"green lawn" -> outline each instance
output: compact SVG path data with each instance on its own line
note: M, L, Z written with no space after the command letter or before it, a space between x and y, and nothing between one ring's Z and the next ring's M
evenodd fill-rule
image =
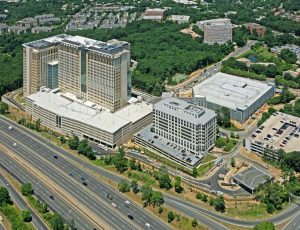
M202 161L201 164L203 164L210 161L217 159L218 158L210 154L207 154Z
M174 75L172 79L174 82L179 83L185 81L187 79L187 75L178 73Z
M200 177L205 175L214 165L214 162L209 162L211 163L201 164L197 169L198 173L198 177L199 175Z

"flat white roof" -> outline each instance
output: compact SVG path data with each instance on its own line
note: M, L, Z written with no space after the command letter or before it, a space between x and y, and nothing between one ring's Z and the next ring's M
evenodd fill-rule
M274 86L270 84L246 78L244 78L220 72L209 78L197 85L193 88L193 92L195 97L206 97L206 101L210 102L230 108L235 110L238 107L242 109L245 109L254 103L264 94L268 91Z
M96 106L92 103L86 102L84 104L77 101L73 101L65 97L58 93L57 94L46 91L40 91L27 97L32 100L34 104L42 108L50 111L58 115L82 122L100 129L104 130L108 132L113 133L131 122L135 122L151 113L153 109L153 105L149 103L142 101L136 102L138 103L133 103L121 109L114 113L109 112Z
M186 15L171 15L170 20L176 20L174 21L179 20L189 20L190 18L190 16Z

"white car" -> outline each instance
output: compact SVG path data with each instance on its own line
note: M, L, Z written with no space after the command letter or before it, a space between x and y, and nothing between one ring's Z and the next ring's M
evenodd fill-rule
M13 145L14 146L16 147L17 145L18 144L14 142Z
M127 200L126 199L125 204L129 205L130 203L131 202Z
M112 206L115 207L116 207L116 204L115 203L111 203Z
M145 226L149 228L152 226L148 223L145 223Z
M14 128L11 126L9 126L8 129L11 130Z

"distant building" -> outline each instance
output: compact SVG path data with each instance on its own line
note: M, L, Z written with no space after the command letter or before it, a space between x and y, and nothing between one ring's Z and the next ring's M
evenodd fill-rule
M170 15L172 16L168 19L170 20L179 23L177 24L189 23L190 17L191 16L183 15Z
M47 27L43 26L45 27L35 26L37 27L33 27L31 30L32 33L48 32L51 32L52 31L52 27Z
M275 85L270 83L266 83L223 73L218 73L213 76L203 81L197 85L193 89L193 96L195 104L209 108L217 111L224 107L228 108L230 112L231 119L237 120L242 123L246 121L250 117L265 103L267 99L271 98L275 92Z
M27 18L23 18L20 22L19 20L18 25L23 26L28 28L31 27L37 26L37 20L35 18L29 17Z
M61 21L60 18L54 16L54 14L45 14L41 15L38 15L34 17L37 21L38 19L39 24L41 25L48 24L52 24L59 23Z
M218 43L221 44L231 41L232 41L232 25L230 19L211 19L213 20L199 21L197 22L197 26L202 30L204 31L204 42L210 44Z
M166 16L166 14L167 10L165 9L153 8L155 9L146 9L144 14L143 17L144 20L151 20L160 22L163 21Z
M16 25L12 25L14 26L10 26L8 29L8 32L11 33L19 34L28 32L28 28L29 30L30 28L22 26Z
M1 23L0 24L0 35L3 34L8 33L9 29L9 26L5 24Z
M141 131L135 135L135 141L139 144L145 147L150 148L186 166L191 167L197 164L214 144L216 140L216 132L217 128L216 121L217 114L212 110L197 106L176 98L166 98L162 100L154 105L154 111L153 130L148 128Z
M297 55L297 58L299 62L300 60L300 47L296 45L292 44L285 44L287 45L280 46L276 46L272 48L271 47L271 52L278 54L280 54L280 53L283 49L287 49L291 51Z
M279 112L274 112L270 118L261 125L258 129L254 131L250 137L246 139L245 143L245 147L247 151L256 153L262 156L265 156L270 158L277 159L278 157L276 153L279 149L283 149L286 152L299 151L300 141L300 118L294 116Z
M188 5L196 5L197 3L195 1L187 0L172 0L176 3Z
M0 14L0 20L6 20L8 16L5 14Z
M258 36L264 36L266 32L266 27L256 23L247 23L243 24L250 32L252 35L254 31L256 32Z

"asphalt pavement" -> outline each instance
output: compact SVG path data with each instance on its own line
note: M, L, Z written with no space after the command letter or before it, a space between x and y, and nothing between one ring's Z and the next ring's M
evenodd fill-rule
M300 214L296 215L295 216L291 221L291 222L286 225L283 229L284 230L300 230Z
M56 196L53 200L49 197L56 192L51 188L40 182L38 178L31 174L21 165L16 162L10 158L4 153L0 152L1 156L1 167L8 171L17 179L21 182L30 182L33 187L35 195L37 195L40 201L47 204L49 209L58 213L63 216L66 221L74 220L78 229L93 229L93 224L85 218L75 209L71 206L65 200L58 196Z
M11 199L21 210L25 210L26 209L31 211L32 221L32 223L37 230L46 230L49 228L41 221L40 217L38 217L26 203L23 199L10 183L0 174L0 184L1 184L8 189Z
M86 173L75 165L70 163L64 156L58 155L61 153L51 150L53 149L36 141L15 128L11 132L7 132L8 128L7 124L0 122L1 133L3 134L0 138L1 142L13 151L17 152L25 160L43 172L58 185L63 188L76 199L90 208L93 212L98 214L101 218L115 229L149 229L144 225L149 222L153 229L169 229L159 219L153 216L145 210L132 203L128 208L125 204L126 197L116 191L111 187L99 181L91 175ZM133 215L135 220L130 220L127 216L129 214ZM107 199L107 194L113 195L113 200ZM83 186L82 183L83 177L88 186ZM13 146L13 142L17 143L17 147ZM2 130L6 128L6 135ZM57 155L57 160L53 157ZM112 203L113 203L117 206L113 207Z

